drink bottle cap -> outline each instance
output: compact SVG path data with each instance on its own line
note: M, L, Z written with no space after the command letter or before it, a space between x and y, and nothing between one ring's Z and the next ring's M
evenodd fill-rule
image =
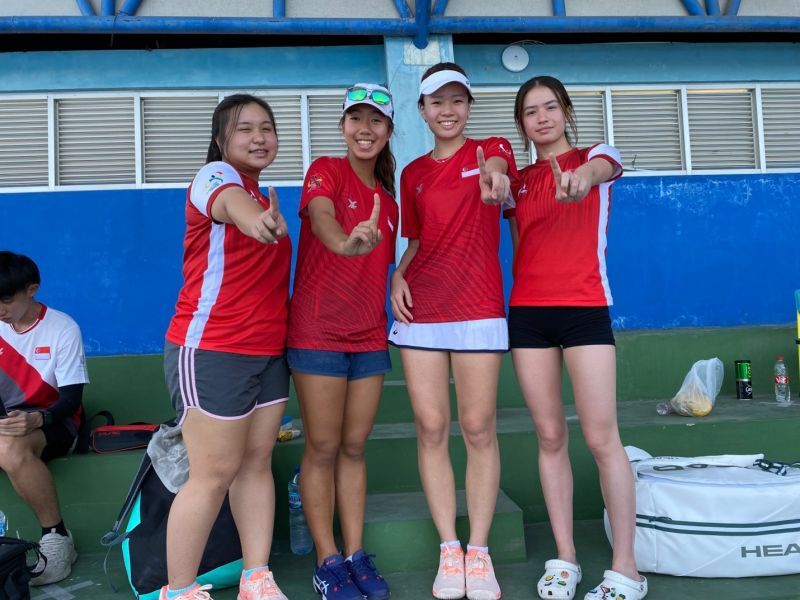
M782 361L784 360L784 357L782 356L777 356L777 360Z

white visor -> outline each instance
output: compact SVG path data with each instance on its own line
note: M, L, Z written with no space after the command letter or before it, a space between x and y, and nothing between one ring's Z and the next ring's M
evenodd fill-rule
M459 83L464 86L471 96L471 87L468 78L460 72L452 70L444 70L432 74L421 82L419 90L420 96L425 95L430 95L445 85L454 82Z
M343 112L346 112L350 107L361 104L369 105L375 108L380 112L392 120L394 115L394 108L391 94L387 88L378 84L366 83L356 83L346 91L343 106ZM389 103L378 103L373 99L372 95L375 91L384 93L389 99ZM364 92L364 97L359 100L354 100L350 98L350 94L351 90Z

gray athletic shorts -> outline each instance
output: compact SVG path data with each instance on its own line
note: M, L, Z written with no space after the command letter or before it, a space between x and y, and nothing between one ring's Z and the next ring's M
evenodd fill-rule
M166 384L180 423L185 419L187 409L195 408L212 417L220 419L238 419L250 415L255 409L289 401L289 371L285 356L254 356L198 349L179 346L167 341L165 346L164 361Z

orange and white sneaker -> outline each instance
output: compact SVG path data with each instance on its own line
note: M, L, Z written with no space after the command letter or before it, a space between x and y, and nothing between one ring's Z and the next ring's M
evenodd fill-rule
M207 591L213 587L210 585L195 585L194 587L180 594L175 598L170 600L213 600ZM165 600L169 597L167 595L168 587L164 585L161 589L159 596L159 600Z
M468 551L466 555L465 562L466 597L470 600L499 600L502 596L500 588L496 579L491 559L489 554L473 548Z
M438 571L434 581L432 593L435 598L443 600L453 600L463 598L465 594L464 552L460 546L452 547L445 545L440 551L440 558Z
M239 586L238 600L288 600L275 582L273 574L270 570L265 568L254 571L246 578L243 571Z

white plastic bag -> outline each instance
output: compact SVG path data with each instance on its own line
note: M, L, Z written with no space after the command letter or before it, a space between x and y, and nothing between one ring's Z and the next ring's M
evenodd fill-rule
M676 413L686 416L693 416L698 417L707 415L711 412L722 385L724 370L722 361L716 357L711 359L697 361L686 376L680 389L670 402L671 407Z

